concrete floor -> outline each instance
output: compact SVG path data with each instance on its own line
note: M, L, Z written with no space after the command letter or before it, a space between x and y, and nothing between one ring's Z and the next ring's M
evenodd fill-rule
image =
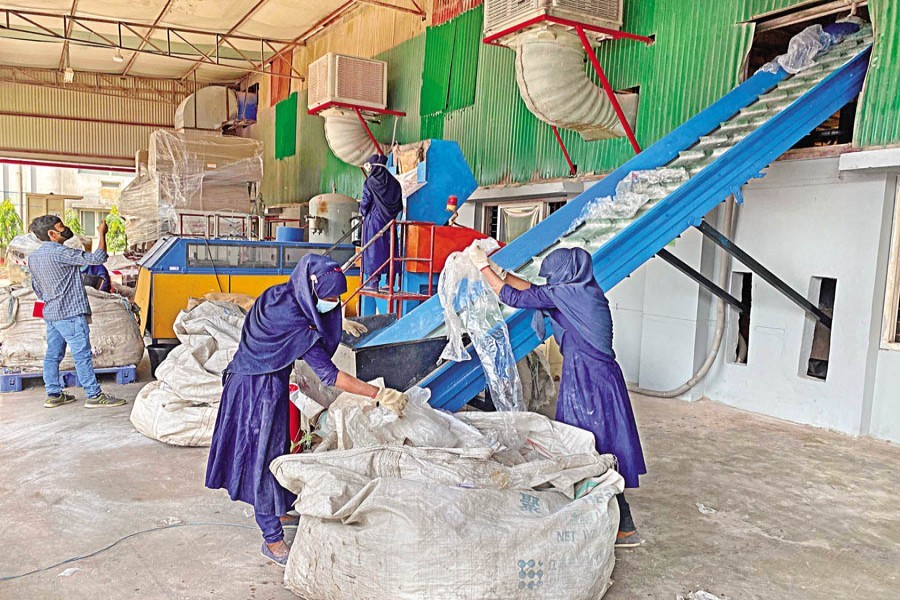
M692 404L636 397L635 403L650 470L640 489L629 494L637 522L648 543L639 549L620 551L609 599L670 598L701 589L726 598L897 598L900 590L900 485L900 448L758 417L705 401ZM0 509L0 577L17 574L96 550L132 532L171 523L227 523L239 526L201 525L140 534L97 556L0 584L0 598L38 599L187 598L294 599L280 584L282 571L259 557L260 539L249 511L220 492L208 491L202 486L207 450L170 447L144 438L129 425L129 407L89 411L76 404L52 410L42 409L42 389L0 396ZM106 390L133 398L140 384L122 387L107 385ZM701 514L698 503L717 512ZM79 569L69 576L60 576L70 567Z

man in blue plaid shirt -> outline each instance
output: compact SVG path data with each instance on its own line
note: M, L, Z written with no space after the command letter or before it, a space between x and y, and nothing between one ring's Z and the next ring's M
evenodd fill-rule
M44 406L50 409L76 401L74 396L63 391L60 382L59 367L68 346L71 350L78 378L86 393L85 408L122 406L127 401L102 392L94 372L89 334L89 319L91 312L81 275L81 267L104 264L107 259L106 242L107 224L103 221L98 228L99 240L98 249L91 253L64 246L64 242L74 235L55 214L35 218L29 229L43 242L40 248L31 254L27 261L34 291L40 301L44 302L43 314L46 324L47 348L44 361L43 375L47 397Z

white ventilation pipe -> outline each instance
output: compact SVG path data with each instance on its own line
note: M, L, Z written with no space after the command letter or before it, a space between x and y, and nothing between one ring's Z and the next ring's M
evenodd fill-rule
M716 327L710 349L703 364L689 380L674 389L663 391L645 389L635 385L628 385L628 391L648 396L662 398L676 398L686 393L698 384L709 372L717 359L724 337L726 327L727 303L722 299L717 297L716 314ZM736 204L733 195L726 200L724 207L723 227L722 231L725 236L730 238L734 230ZM731 255L721 250L717 285L724 290L727 286L730 274L731 262Z
M547 28L527 31L513 38L508 44L516 49L516 76L521 96L529 110L543 122L563 128L577 131L587 141L612 138L625 136L625 132L612 105L603 89L592 82L585 66L585 54L579 36L567 30ZM633 126L637 108L638 94L616 94L628 122Z
M329 110L321 113L325 120L325 134L327 142L335 156L344 162L356 166L362 166L372 154L378 154L378 149L368 134L366 128L355 113L351 112L335 110Z

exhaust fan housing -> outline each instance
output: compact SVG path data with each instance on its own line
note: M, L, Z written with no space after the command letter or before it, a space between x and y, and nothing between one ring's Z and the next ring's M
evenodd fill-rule
M315 110L331 102L337 102L366 108L385 109L387 105L387 62L332 53L328 53L311 64L309 68L308 101L308 110Z
M485 0L485 13L484 30L485 36L490 36L539 16L546 15L613 30L618 30L622 27L623 0Z

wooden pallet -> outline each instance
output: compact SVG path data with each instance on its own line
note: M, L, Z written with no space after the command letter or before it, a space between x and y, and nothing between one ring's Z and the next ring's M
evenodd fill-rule
M23 379L43 379L43 371L25 372L16 372L5 370L0 375L0 393L19 392L23 390ZM137 378L137 367L133 364L128 366L95 369L96 375L115 374L117 384L122 385L135 382ZM63 388L80 386L77 375L74 371L60 371L60 383Z

